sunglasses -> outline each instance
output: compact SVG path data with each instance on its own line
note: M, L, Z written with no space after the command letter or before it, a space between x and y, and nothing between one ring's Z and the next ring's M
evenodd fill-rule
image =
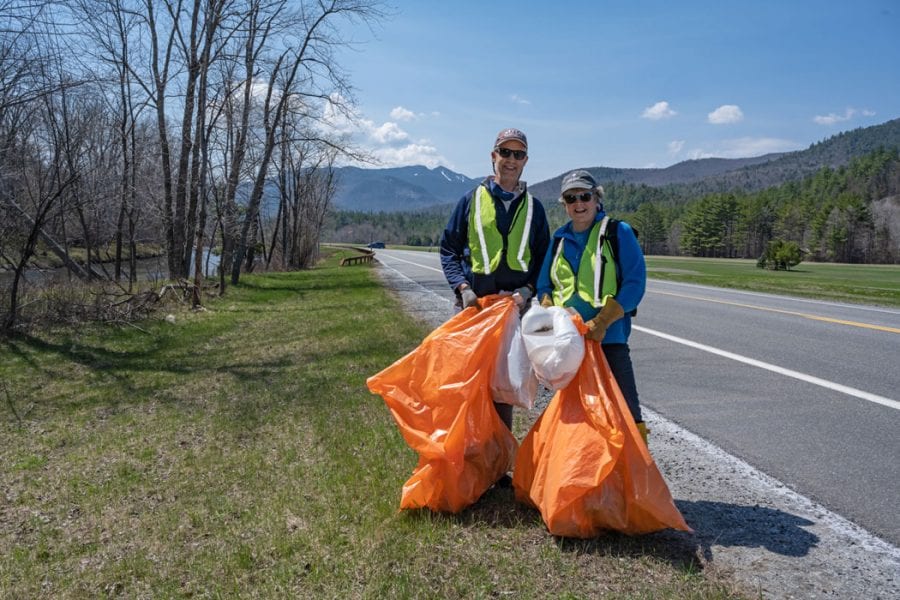
M496 148L496 152L503 158L509 158L511 155L516 160L524 160L528 153L524 150L514 150L507 148Z
M576 201L587 202L591 201L593 198L593 192L584 192L576 195L572 194L562 196L564 200L567 204L572 204L576 202Z

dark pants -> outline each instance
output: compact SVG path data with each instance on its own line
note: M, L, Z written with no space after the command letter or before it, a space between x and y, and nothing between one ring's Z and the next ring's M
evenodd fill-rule
M601 346L615 379L619 386L636 423L642 422L642 418L632 362L630 356L630 350L627 344L605 344Z
M513 406L509 404L494 402L494 407L500 418L508 428L512 432L513 412Z

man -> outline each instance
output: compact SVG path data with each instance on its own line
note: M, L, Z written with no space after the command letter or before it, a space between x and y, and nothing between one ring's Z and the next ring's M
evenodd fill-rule
M646 267L644 257L634 231L627 223L609 219L602 208L603 190L587 170L576 170L563 177L559 202L563 203L570 221L553 233L553 242L544 261L537 288L543 306L562 306L578 312L590 329L585 337L601 343L601 347L645 443L648 431L642 418L628 342L631 329L631 318L644 294L646 285Z
M528 158L527 138L523 132L513 127L498 132L491 153L493 173L458 202L442 235L440 249L442 269L449 284L456 294L458 308L478 307L478 298L492 294L511 293L516 303L523 307L534 294L542 261L549 245L549 227L543 205L527 192L526 183L520 179ZM504 424L512 431L512 405L493 403Z

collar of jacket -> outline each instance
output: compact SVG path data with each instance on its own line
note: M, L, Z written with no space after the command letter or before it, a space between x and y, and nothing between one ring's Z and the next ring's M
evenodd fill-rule
M575 239L575 233L572 227L572 223L571 220L557 230L555 236L561 238L567 238L574 241ZM605 211L598 210L594 223L601 221L606 215Z
M523 195L527 190L527 183L520 180L516 189L512 192L507 192L500 187L494 176L487 176L483 182L492 196L500 200L505 200L504 195L512 194L512 197L505 199L513 200L517 199Z

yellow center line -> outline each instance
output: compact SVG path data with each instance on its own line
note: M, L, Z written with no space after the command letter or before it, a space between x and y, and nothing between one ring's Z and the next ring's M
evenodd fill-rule
M741 307L802 317L807 319L876 330L892 333L900 334L900 329L896 328L865 323L831 318L812 314L741 303L736 302L719 300L684 294L671 292L655 291L654 289L653 293L697 300Z

